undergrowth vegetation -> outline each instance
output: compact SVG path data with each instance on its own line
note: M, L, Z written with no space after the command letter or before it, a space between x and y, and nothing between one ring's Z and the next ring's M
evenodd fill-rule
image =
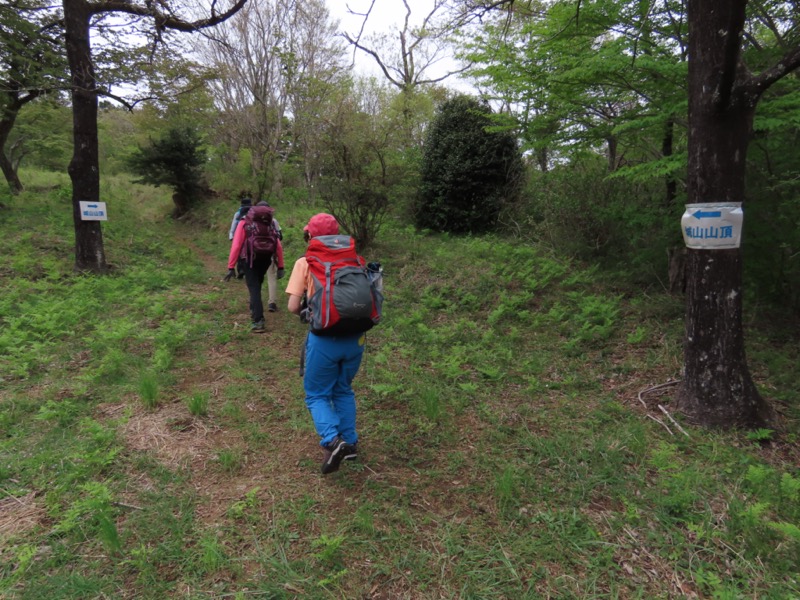
M800 385L797 332L775 331L760 313L748 310L748 353L756 381L784 418L782 431L716 432L675 425L668 417L670 386L653 389L680 376L683 302L512 239L421 235L401 222L389 222L367 258L383 262L387 301L384 324L368 333L366 358L356 382L362 459L325 478L319 475L320 451L305 407L298 365L304 327L284 309L268 315L266 335L249 334L246 292L241 282L224 283L228 225L237 202L216 201L184 222L171 221L169 192L112 180L103 184L110 217L103 230L112 273L104 278L72 274L73 238L67 182L31 174L29 192L2 199L0 293L0 597L15 598L769 598L800 597L800 476L797 445ZM288 267L303 251L302 227L315 208L278 205Z

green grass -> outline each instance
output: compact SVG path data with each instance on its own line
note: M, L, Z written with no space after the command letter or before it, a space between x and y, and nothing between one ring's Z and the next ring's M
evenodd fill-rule
M158 382L152 373L143 373L140 378L139 383L139 393L144 406L150 409L156 408L158 404Z
M246 291L241 281L223 282L228 246L227 229L236 199L214 201L187 222L170 222L168 193L111 179L103 182L111 220L102 229L113 274L100 278L73 275L71 216L64 180L37 173L23 196L0 198L4 265L0 270L0 598L360 598L754 598L800 598L800 478L797 456L800 379L796 328L776 327L760 313L748 313L748 355L755 380L784 416L782 431L716 432L684 426L690 436L672 435L647 415L636 394L680 374L683 308L680 300L641 290L512 239L421 236L406 226L390 225L366 258L384 263L385 323L368 334L365 359L357 380L361 459L324 478L319 474L320 453L296 368L305 329L284 309L268 316L267 334L249 334ZM302 226L315 209L277 205L289 266L303 251ZM658 399L668 407L670 387Z
M186 401L188 409L191 415L200 417L207 416L209 400L207 394L200 392L195 392Z

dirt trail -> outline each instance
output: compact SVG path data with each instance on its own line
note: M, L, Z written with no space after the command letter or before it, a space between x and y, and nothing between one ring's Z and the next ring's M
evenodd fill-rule
M123 434L127 445L135 451L149 452L170 468L189 467L194 488L203 500L198 507L198 517L209 525L221 521L232 504L243 499L248 492L257 488L262 510L267 514L276 501L286 502L294 498L316 497L323 506L326 491L335 477L346 476L355 486L348 486L349 493L356 497L368 478L379 476L372 468L353 469L323 478L317 469L323 455L303 402L302 382L298 374L299 351L305 332L281 302L278 313L266 313L267 331L264 335L236 335L224 344L211 343L203 349L191 348L191 354L203 354L176 373L177 384L173 400L163 401L155 411L146 411L136 399L126 402L135 412L124 428ZM203 264L209 278L190 293L194 296L209 298L219 297L212 311L223 316L234 312L231 328L249 327L246 289L242 280L222 281L226 268L224 259L210 255L185 238L179 238ZM246 440L245 427L228 425L220 412L226 403L237 405L248 424L256 424L266 441L255 444ZM255 358L264 362L264 369L258 369L259 384L253 397L233 397L230 388L247 387L253 376L248 374L242 382L242 364ZM210 397L209 416L197 418L189 414L184 400L200 389ZM219 453L228 451L241 457L241 466L232 473L220 468ZM294 422L281 417L287 413L298 417ZM132 490L130 502L135 503L136 490ZM278 300L283 300L281 279Z

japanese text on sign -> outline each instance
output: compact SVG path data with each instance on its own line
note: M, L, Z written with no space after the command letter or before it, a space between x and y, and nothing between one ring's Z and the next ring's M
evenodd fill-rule
M682 233L687 247L695 249L723 249L738 248L740 244L743 218L741 203L697 203L687 205L681 220Z
M733 238L733 226L711 227L687 226L684 230L685 236L691 239L718 239Z

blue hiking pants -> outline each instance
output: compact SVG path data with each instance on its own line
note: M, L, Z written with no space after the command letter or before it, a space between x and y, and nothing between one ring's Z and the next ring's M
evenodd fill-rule
M356 431L356 408L355 395L351 384L361 364L365 339L363 334L330 337L308 333L306 347L304 386L306 396L305 401L320 439L320 444L324 446L331 442L337 435L350 444L356 443L358 438Z

